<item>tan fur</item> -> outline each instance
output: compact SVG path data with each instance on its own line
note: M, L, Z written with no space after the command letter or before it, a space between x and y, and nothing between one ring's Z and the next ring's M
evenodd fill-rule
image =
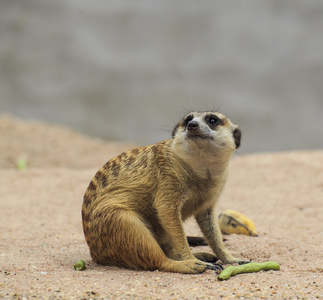
M200 273L206 269L209 262L214 262L218 258L225 263L235 263L241 261L231 256L225 248L215 215L214 208L226 182L229 162L234 151L240 143L241 130L223 115L217 112L195 113L187 114L174 130L173 138L156 144L127 151L111 160L100 169L90 183L83 198L82 215L84 234L93 260L98 263L136 269L155 270L185 273ZM182 222L193 214L214 254L204 253L191 253L185 235ZM215 121L219 124L209 124Z

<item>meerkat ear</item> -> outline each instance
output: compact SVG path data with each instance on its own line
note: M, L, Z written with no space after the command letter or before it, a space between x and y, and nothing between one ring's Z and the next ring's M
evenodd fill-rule
M180 124L179 122L174 128L172 132L172 138L174 138L176 134L178 128Z
M233 136L236 147L236 149L238 149L241 143L241 135L242 135L241 131L239 127L237 127L233 132Z

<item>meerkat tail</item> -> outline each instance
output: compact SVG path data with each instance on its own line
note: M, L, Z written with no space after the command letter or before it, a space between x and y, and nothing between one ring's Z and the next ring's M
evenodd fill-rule
M201 237L191 236L187 236L187 240L189 245L194 247L197 246L204 246L208 245L206 241L205 242L205 238Z

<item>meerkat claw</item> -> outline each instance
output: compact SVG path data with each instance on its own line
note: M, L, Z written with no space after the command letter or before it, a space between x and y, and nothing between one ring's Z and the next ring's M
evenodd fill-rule
M217 263L213 263L210 265L208 264L206 268L207 269L217 271L222 271L224 269L223 266Z

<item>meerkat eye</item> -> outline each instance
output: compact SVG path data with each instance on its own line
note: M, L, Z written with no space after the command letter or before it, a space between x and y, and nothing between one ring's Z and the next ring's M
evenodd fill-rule
M217 123L218 121L219 120L213 117L209 119L209 123L213 125Z
M217 126L221 124L222 124L222 122L218 117L214 116L210 116L207 118L207 122L212 129L213 129Z

